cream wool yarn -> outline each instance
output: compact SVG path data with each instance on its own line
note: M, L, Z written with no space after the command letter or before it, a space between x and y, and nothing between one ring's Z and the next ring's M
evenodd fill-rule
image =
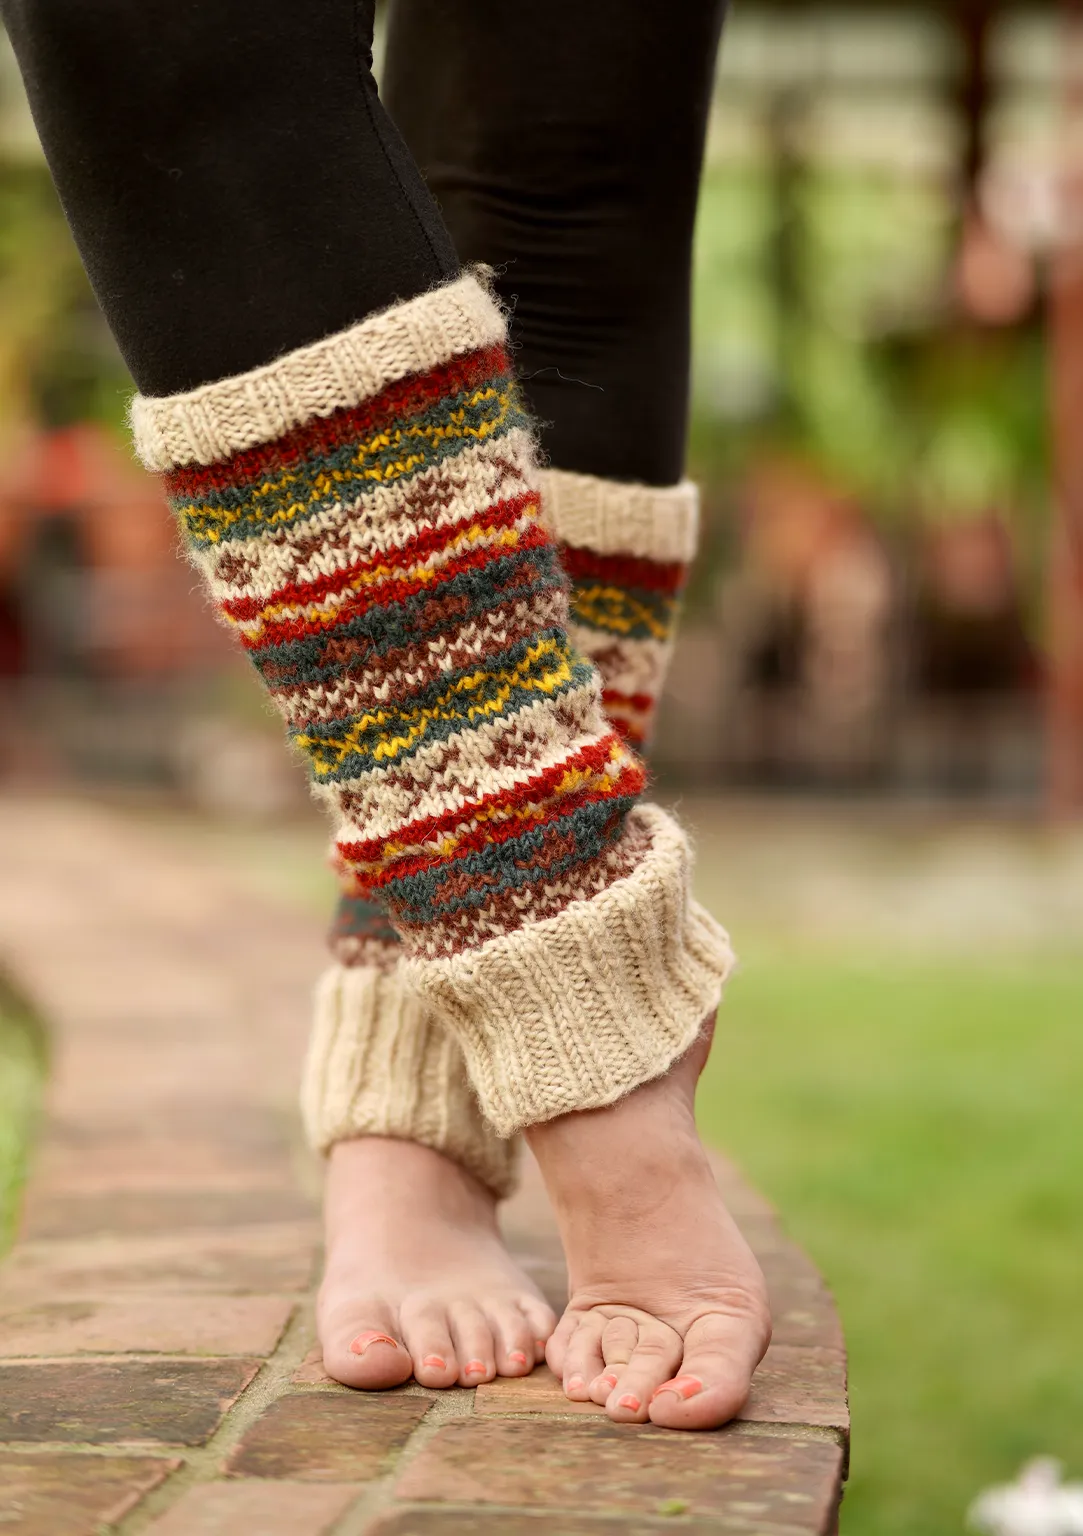
M313 1024L302 1078L301 1107L307 1137L313 1149L325 1154L336 1141L367 1135L409 1140L434 1149L462 1165L500 1199L513 1190L519 1143L498 1136L481 1114L466 1072L463 1054L455 1036L411 993L395 970L334 965L324 971L317 988Z
M693 1044L735 962L726 933L690 896L691 853L684 832L659 807L642 805L629 815L649 850L634 873L551 918L493 940L481 950L439 960L402 962L403 974L456 1031L482 1110L501 1136L571 1111L605 1106L661 1074Z
M477 279L466 277L251 373L166 400L136 402L132 419L145 462L166 470L167 488L190 551L226 621L236 626L337 824L336 850L362 891L385 900L408 957L404 975L459 1037L483 1113L501 1136L533 1120L609 1102L664 1069L687 1045L718 998L732 959L725 934L689 901L687 841L665 813L635 806L644 784L642 764L602 713L599 674L572 646L556 543L540 522L533 438L501 339L503 319ZM455 487L451 521L445 493L432 494L426 479Z
M622 554L655 562L688 564L695 556L699 535L699 495L697 485L687 479L672 487L656 487L554 469L540 471L543 519L560 543L589 549L601 554Z
M248 373L208 384L178 396L132 398L130 419L135 449L146 469L164 473L185 464L210 465L251 447L270 443L312 419L367 401L385 386L413 373L422 373L450 357L504 341L504 319L479 277L467 272L454 282L365 319L346 331L305 346Z

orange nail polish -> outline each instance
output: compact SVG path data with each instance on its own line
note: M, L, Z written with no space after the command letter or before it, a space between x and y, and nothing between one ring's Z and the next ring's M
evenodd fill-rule
M349 1347L351 1352L362 1356L370 1346L377 1343L385 1344L398 1349L397 1341L386 1334L374 1330L370 1330L359 1335L352 1341Z
M601 1383L608 1387L610 1391L615 1388L617 1379L616 1376L610 1373L604 1373L599 1379Z
M478 1360L472 1360L467 1363L465 1370L465 1375L483 1375L487 1374L487 1368L485 1364Z
M585 1386L584 1380L580 1375L576 1375L568 1379L567 1386L567 1391L582 1391Z
M442 1357L435 1355L431 1355L424 1358L422 1362L423 1366L441 1370L446 1370L446 1362Z
M691 1376L682 1376L665 1383L657 1389L652 1397L656 1398L664 1392L671 1392L683 1400L687 1400L699 1394L703 1388L703 1381Z
M510 1353L508 1357L510 1361L524 1366L528 1363L527 1358L525 1353L521 1351L515 1351Z
M639 1399L631 1394L624 1394L618 1401L618 1406L629 1410L633 1412L638 1412L641 1405Z

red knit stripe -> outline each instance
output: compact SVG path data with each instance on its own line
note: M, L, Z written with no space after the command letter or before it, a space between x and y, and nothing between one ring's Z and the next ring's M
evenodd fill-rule
M170 498L199 500L211 492L225 490L234 491L288 469L290 465L334 451L385 430L396 429L449 396L475 389L489 380L511 376L512 369L505 347L499 345L455 358L429 372L400 379L358 406L339 409L325 417L316 417L269 444L261 444L209 466L186 465L164 476Z
M362 876L366 889L376 892L386 886L415 875L437 870L451 870L457 863L473 854L495 845L515 841L527 831L544 827L588 804L604 802L618 797L640 795L645 785L645 776L639 768L629 768L609 787L584 789L563 797L555 803L552 814L526 824L517 819L495 826L488 824L463 835L452 854L411 855L388 861L378 871Z
M562 565L573 584L594 578L619 587L645 589L676 595L684 585L688 568L685 562L661 562L621 555L603 555L585 547L562 544L561 549Z
M356 578L385 565L404 567L420 563L431 555L446 552L450 544L469 529L494 530L511 527L520 520L529 507L538 505L537 493L527 492L517 497L496 503L480 512L469 514L457 523L423 530L396 547L307 582L289 582L265 598L241 597L225 601L220 607L225 614L238 621L255 619L268 608L287 603L299 605L318 602L349 587Z
M613 723L618 733L628 746L637 752L642 752L647 744L647 735L630 722L614 718Z
M641 711L647 711L654 707L656 701L654 695L643 693L628 694L610 689L604 689L602 695L603 704L627 707Z
M299 616L265 625L258 637L240 636L247 650L257 650L310 636L329 635L350 619L371 609L401 602L421 592L437 595L441 587L469 570L485 568L493 562L494 556L492 549L480 549L468 555L459 555L434 580L426 581L416 578L394 578L363 590L341 605L329 619L308 620ZM549 547L549 536L535 523L523 535L514 552L518 555ZM518 573L520 581L531 577L530 567L524 565Z
M337 844L338 852L351 863L370 863L382 858L384 849L389 841L417 842L441 833L449 833L482 812L527 805L533 800L552 794L561 780L570 770L578 768L599 772L609 763L612 748L617 740L616 732L610 731L560 762L506 790L495 791L475 801L451 808L440 815L423 818L396 829L394 834L354 842ZM621 783L629 774L640 779L640 789L645 778L641 763L633 762L627 764L614 784ZM482 845L498 839L492 830L482 830ZM562 807L574 797L566 796L558 802ZM603 798L616 792L608 789Z

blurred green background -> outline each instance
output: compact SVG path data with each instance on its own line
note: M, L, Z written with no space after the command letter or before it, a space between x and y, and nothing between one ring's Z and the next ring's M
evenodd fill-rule
M952 1536L980 1487L1011 1478L1026 1455L1049 1451L1083 1477L1083 1323L1077 1301L1083 1221L1083 849L1078 830L1043 831L1050 499L1046 309L1064 84L1058 14L1047 7L777 7L746 3L731 17L719 72L696 245L695 384L689 467L704 489L705 532L660 733L658 779L698 831L702 895L734 930L743 959L700 1101L704 1125L775 1201L836 1290L851 1352L855 1441L844 1536ZM133 468L122 434L128 384L65 232L8 55L0 57L0 785L110 795L249 870L254 885L323 912L332 900L300 781L258 696L191 589L156 489ZM0 1242L8 1234L43 1058L29 1004L0 988Z

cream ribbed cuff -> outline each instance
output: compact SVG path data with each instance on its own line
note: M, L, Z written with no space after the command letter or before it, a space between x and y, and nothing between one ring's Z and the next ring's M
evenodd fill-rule
M162 472L190 463L212 464L253 446L269 443L314 418L361 404L395 381L436 367L455 356L505 341L505 318L479 277L468 272L455 281L369 317L353 327L293 351L261 367L166 398L136 396L131 405L131 426L137 454L147 469Z
M689 563L697 549L699 521L699 495L697 486L687 479L672 487L657 488L638 483L628 483L549 468L541 473L543 521L557 540L605 555L624 554L663 563Z
M650 847L634 872L586 901L576 901L559 914L451 958L403 962L409 980L458 1035L483 1113L501 1136L564 1113L604 1106L661 1074L690 1047L707 1015L716 1007L734 959L726 933L689 895L690 852L685 834L663 810L642 805L629 812L629 821L648 831Z
M466 1074L459 1043L405 987L397 971L333 965L324 972L317 987L314 1022L302 1078L301 1107L308 1140L314 1149L324 1153L337 1141L365 1135L390 1137L424 1144L459 1163L502 1199L514 1189L519 1142L499 1136L483 1118Z

